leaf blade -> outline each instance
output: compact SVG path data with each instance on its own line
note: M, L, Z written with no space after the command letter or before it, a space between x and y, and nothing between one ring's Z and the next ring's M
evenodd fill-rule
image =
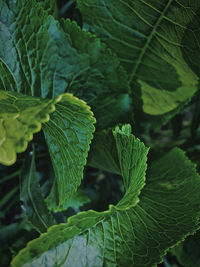
M16 160L16 153L24 152L26 150L28 142L33 139L33 134L41 130L41 124L49 120L49 114L55 110L55 105L60 99L60 97L55 98L57 99L47 100L26 96L19 93L0 90L0 127L1 131L0 136L0 162L5 165L12 165Z
M24 167L21 174L20 185L20 200L21 200L23 204L23 208L26 214L28 219L36 230L40 233L45 232L46 232L49 227L55 224L56 224L55 220L48 210L43 196L41 190L40 185L38 181L36 170L35 161L35 152L33 148L33 150L32 159L30 156L25 160Z
M86 160L89 149L89 145L93 136L95 119L92 112L85 102L77 98L67 92L60 102L56 106L56 110L52 115L50 121L43 125L43 129L55 172L56 179L50 194L47 199L48 206L54 210L63 210L67 204L67 200L75 193L83 177L83 170L86 163Z
M79 98L87 102L92 108L98 120L98 124L101 129L110 125L114 126L117 122L126 120L126 115L130 113L131 105L131 100L129 94L129 86L127 76L118 59L100 40L93 35L81 30L76 24L68 20L62 20L59 22L53 17L48 15L49 10L47 2L42 3L35 0L28 1L24 0L10 5L1 0L0 5L0 19L1 23L0 38L0 56L1 60L9 69L16 82L16 91L26 94L46 98L53 98L66 92L72 93ZM113 109L117 113L113 117ZM42 8L47 5L47 9Z
M158 120L160 120L159 116L163 116L170 112L174 112L188 102L198 89L199 78L193 67L192 60L199 55L199 48L195 43L200 38L197 32L199 21L197 13L200 6L196 1L186 1L182 4L175 1L136 1L132 2L128 0L118 1L118 7L117 9L115 1L105 1L99 0L93 1L89 0L85 1L79 0L77 3L82 14L86 29L94 33L112 49L116 52L122 64L128 73L134 97L133 102L136 108L141 107L144 113L153 116L158 116ZM138 86L140 91L140 100L144 103L139 103L135 91ZM183 37L188 36L188 32L192 38L187 38L187 46L183 41ZM191 46L196 49L187 49ZM196 22L196 28L192 27ZM188 88L191 89L190 93Z
M71 217L66 224L51 227L48 232L28 244L27 248L20 252L16 258L12 262L13 266L27 266L30 264L41 264L48 259L54 259L54 264L60 266L64 264L72 266L100 266L104 265L109 266L154 266L162 261L162 258L169 248L173 246L179 241L183 240L187 235L198 229L199 207L200 200L198 187L200 186L200 178L196 172L195 165L188 160L183 151L179 149L174 149L152 165L148 171L148 177L145 185L140 194L139 189L142 187L138 183L135 189L131 184L127 190L124 198L129 201L121 200L124 205L110 206L108 211L98 212L90 210ZM138 191L140 201L136 203L134 193ZM146 157L147 149L141 151L141 156ZM121 139L130 137L122 134ZM119 135L120 130L116 130Z

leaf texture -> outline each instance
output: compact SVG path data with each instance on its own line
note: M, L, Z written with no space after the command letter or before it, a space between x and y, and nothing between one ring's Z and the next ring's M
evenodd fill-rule
M99 127L103 128L109 125L113 126L119 121L126 120L126 115L130 110L131 106L129 94L129 89L128 78L117 57L96 37L80 29L76 24L69 21L62 20L61 24L53 17L48 15L49 9L47 1L41 3L34 0L13 1L7 2L0 0L0 58L3 63L10 72L16 84L16 88L10 88L26 94L37 96L44 98L53 98L65 92L70 92L87 102L92 108L97 119ZM43 10L45 6L48 10Z
M51 15L53 15L57 20L58 15L58 11L57 4L56 0L36 0L36 2L40 3L41 7L42 6L44 10L48 11L48 14Z
M56 224L55 220L48 210L43 196L41 190L37 175L35 164L35 153L34 148L32 152L32 157L30 156L26 157L26 158L21 176L20 183L20 199L23 203L22 207L26 214L29 221L33 226L39 233L46 232L49 227L55 224Z
M96 36L80 29L74 22L72 23L68 20L62 20L62 27L66 35L66 38L70 40L71 48L67 48L71 50L71 61L75 63L68 72L69 76L72 76L69 91L80 98L86 101L91 107L97 119L97 127L104 128L115 125L120 120L125 120L131 106L131 101L128 94L129 90L129 86L127 76L118 59Z
M145 184L146 158L148 149L137 139L131 133L130 126L125 125L121 128L116 128L113 132L113 137L116 142L116 147L120 164L120 167L126 189L126 193L119 203L115 206L110 205L109 210L102 212L96 212L91 210L83 212L71 217L66 224L61 224L50 228L46 234L42 234L39 238L32 241L12 260L12 266L18 267L19 266L70 266L74 267L79 266L129 266L146 267L153 266L162 261L162 258L168 249L184 238L190 233L196 231L198 227L199 207L199 194L200 178L196 172L195 165L189 161L182 150L175 148L148 168L147 174L146 185Z
M152 1L138 0L134 1L126 0L111 1L99 0L77 0L78 6L82 14L85 24L85 28L100 37L118 56L122 64L128 73L134 97L133 101L135 105L139 105L135 91L139 87L144 112L151 115L158 116L165 114L177 109L181 105L188 102L198 89L199 76L192 66L197 66L197 60L200 49L198 44L199 36L199 17L197 12L200 7L200 2L195 0L190 1L188 0L181 1L172 0Z
M62 98L60 97L51 100L47 100L34 97L27 96L19 93L0 90L0 163L7 165L12 165L16 160L16 153L24 152L26 150L28 142L33 139L33 134L41 130L41 123L47 122L50 119L49 114L55 110L55 104Z
M67 201L76 191L83 177L83 170L86 163L86 160L89 149L89 145L93 136L92 134L95 130L94 126L95 120L89 106L87 106L85 102L77 98L70 94L66 94L56 106L56 110L52 115L50 121L43 125L43 129L55 172L56 179L51 192L47 200L49 206L55 210L65 210Z
M89 166L103 170L120 175L121 173L118 156L117 155L117 150L113 136L113 134L112 129L108 129L100 132L96 132L94 135L94 139L92 143L91 148L89 152L87 163Z

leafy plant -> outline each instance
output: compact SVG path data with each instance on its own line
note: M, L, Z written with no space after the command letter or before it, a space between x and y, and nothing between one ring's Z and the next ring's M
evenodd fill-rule
M193 0L177 1L173 0L165 1L124 0L117 1L94 0L60 1L57 9L57 1L21 0L0 0L0 142L1 192L1 241L3 245L1 250L2 266L102 266L155 266L162 263L169 267L170 262L179 266L179 262L185 266L198 266L199 259L195 252L192 261L187 254L194 241L199 246L200 189L199 162L199 129L200 115L198 106L199 100L199 18L200 2Z

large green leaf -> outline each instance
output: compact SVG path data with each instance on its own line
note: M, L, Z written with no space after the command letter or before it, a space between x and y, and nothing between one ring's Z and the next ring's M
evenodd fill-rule
M176 148L154 163L149 167L145 186L145 177L147 153L148 149L137 139L131 133L130 126L126 125L122 129L116 128L113 132L121 173L125 184L126 192L124 196L119 203L115 206L110 205L109 210L102 212L88 211L80 213L70 218L66 224L61 224L50 228L47 233L43 234L37 239L31 241L25 249L20 251L18 255L12 260L12 266L73 266L131 266L144 267L154 266L161 261L163 256L169 248L185 238L188 234L197 230L198 226L200 195L199 196L200 178L196 172L195 165L189 161L182 150Z
M27 157L24 163L23 170L20 177L20 200L21 200L23 204L23 208L26 214L29 221L38 232L43 233L41 232L46 232L49 227L55 224L56 224L55 220L48 210L43 196L41 191L40 184L39 185L35 164L35 152L33 148L32 155Z
M49 9L45 11L37 1L33 0L14 1L10 0L8 5L6 1L0 0L0 58L5 69L10 71L12 77L15 81L16 85L12 90L16 90L26 94L48 98L55 97L65 92L71 92L88 103L92 108L97 118L98 126L103 127L110 125L115 125L118 120L124 120L126 114L130 109L130 99L128 94L129 88L127 76L124 70L120 65L118 58L96 37L82 30L74 23L62 20L62 25L51 16L48 15ZM43 6L46 6L46 0Z
M16 160L16 153L24 152L26 150L28 142L33 139L33 134L40 131L41 127L41 123L47 122L50 119L49 114L55 110L55 105L61 98L61 96L51 100L47 100L29 96L24 95L19 93L0 90L0 163L5 165L9 165L13 164Z
M52 190L47 200L49 207L55 210L66 209L67 201L75 192L80 184L83 176L83 170L86 163L86 159L89 149L89 145L92 138L92 134L95 130L94 125L95 120L89 106L87 106L85 102L75 97L70 94L66 94L58 104L56 104L56 110L52 115L50 121L43 125L43 130L45 134L46 141L48 145L56 177Z
M123 68L120 66L119 61L115 55L95 36L80 29L74 22L72 23L68 20L62 22L62 26L66 36L70 41L72 48L70 48L73 62L76 62L70 71L68 72L72 77L69 89L71 91L80 98L86 101L91 106L97 120L97 125L102 128L105 128L109 125L115 125L119 119L123 120L130 108L130 99L128 94L129 88L127 76Z
M16 153L23 152L26 150L28 142L33 139L33 134L41 130L41 123L47 122L43 125L43 129L55 172L56 177L54 185L48 199L48 203L51 208L58 209L64 209L68 199L72 196L81 182L83 175L83 169L86 163L86 159L93 133L95 129L94 126L95 120L89 106L83 101L67 93L60 96L52 100L42 99L30 96L26 96L19 93L0 90L0 163L7 165L13 164L16 160ZM51 117L48 114L54 112Z
M197 66L197 59L200 51L199 42L199 17L196 13L200 7L200 2L195 0L185 0L180 2L172 0L152 1L137 0L133 1L129 0L112 0L108 1L102 0L77 0L78 6L82 13L85 24L85 28L100 37L112 50L116 52L122 64L128 73L133 92L138 88L141 92L141 99L143 103L143 111L148 114L156 116L165 114L177 109L181 105L187 102L194 94L198 90L199 72L193 71L192 66ZM138 106L136 94L134 98L134 105Z

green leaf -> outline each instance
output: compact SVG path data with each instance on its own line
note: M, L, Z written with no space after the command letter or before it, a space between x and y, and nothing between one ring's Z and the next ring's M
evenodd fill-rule
M26 96L19 93L11 92L0 90L0 163L7 165L12 165L16 160L16 153L24 152L26 150L28 142L33 139L33 134L40 131L41 127L41 123L47 122L50 119L49 114L55 110L55 104L62 98L60 97L50 100L46 100L34 97Z
M113 137L116 143L116 147L121 171L126 189L126 193L120 202L115 206L110 205L109 210L103 212L89 211L83 212L71 217L66 224L61 224L50 228L47 233L43 234L37 239L30 242L26 248L20 251L18 255L14 258L11 265L16 267L33 265L42 266L46 263L57 266L142 266L148 267L153 266L162 261L162 258L169 248L185 238L188 234L197 230L198 226L199 208L200 198L199 194L200 178L196 172L195 165L188 160L183 151L177 148L174 149L154 163L148 169L148 173L145 186L146 157L148 149L137 139L131 133L130 126L126 125L122 129L116 128L113 132Z
M195 12L196 14L196 16L194 16L190 24L190 27L186 29L182 40L182 51L184 59L194 72L194 74L195 72L199 78L200 76L200 68L199 64L200 60L200 54L199 52L200 48L199 43L200 35L199 20L197 19L200 15L200 9L199 9ZM200 5L198 2L194 4L196 4L197 5L198 9Z
M67 202L65 206L65 210L66 210L71 207L72 208L76 210L77 211L79 211L79 208L83 206L85 204L90 202L91 201L89 197L87 195L83 189L78 188L78 189L75 193Z
M121 63L127 71L132 88L133 94L138 86L141 93L141 97L144 112L151 115L158 116L174 111L181 105L188 102L198 89L199 77L191 66L198 65L195 57L199 58L200 49L198 44L199 36L199 17L196 13L200 7L200 2L193 0L192 1L186 0L181 3L172 0L164 1L137 1L123 0L117 1L117 7L115 0L108 1L102 0L78 0L77 3L82 14L86 29L94 33L104 41L118 56ZM134 103L135 106L140 105L135 94ZM188 31L192 38L189 38Z
M100 132L96 132L94 136L94 139L92 143L91 148L89 152L87 164L92 167L96 168L110 172L120 175L121 173L119 164L119 160L117 154L117 150L113 136L112 129L108 129Z
M82 30L77 26L75 22L72 23L68 20L62 20L62 26L67 38L69 39L73 49L71 53L74 62L79 62L74 64L73 68L75 68L75 76L72 70L68 71L74 77L70 84L70 91L80 98L86 101L91 107L97 119L97 125L101 128L105 128L109 125L115 125L119 119L123 120L129 111L131 105L129 96L127 93L129 92L129 88L127 76L123 68L121 67L117 58L98 38L90 33Z
M89 149L89 145L93 136L92 134L95 130L94 126L95 120L89 106L87 106L85 102L75 97L70 94L66 94L58 104L56 104L56 111L51 116L51 120L43 125L43 129L55 172L56 179L50 194L47 200L48 206L56 211L65 209L67 201L76 191L83 177L83 169L86 164L86 160Z
M176 256L180 264L185 267L195 267L200 265L200 257L199 253L200 249L200 233L199 231L194 235L190 236L183 242L177 246L173 248L171 252Z
M82 79L89 80L91 68L90 65L94 63L93 85L86 84L89 89L95 87L97 77L102 76L98 69L99 60L105 51L108 51L104 59L100 65L103 72L105 68L104 63L108 64L107 58L114 62L115 66L105 73L105 76L114 73L109 79L110 83L112 78L116 76L116 84L119 80L114 70L119 69L119 77L122 73L121 87L125 93L128 89L128 85L124 71L120 68L118 60L107 49L105 45L101 45L100 41L86 33L82 33L78 26L68 21L62 23L66 31L69 29L69 33L63 31L58 22L43 9L40 4L33 0L29 1L11 1L11 5L7 5L4 1L0 1L0 19L1 23L0 38L0 54L1 62L0 69L1 73L0 78L0 84L5 91L19 91L32 96L40 96L44 98L58 96L59 100L62 98L61 103L56 106L56 111L48 123L44 125L44 130L56 176L54 185L48 199L48 203L49 207L59 205L55 209L64 209L65 202L73 195L80 183L83 175L83 171L90 143L94 129L93 125L95 121L89 108L84 102L74 97L70 94L60 97L60 93L67 91L75 91L74 88L81 89L78 85ZM5 130L0 136L4 145L2 155L5 158L3 163L7 162L14 163L16 159L16 152L23 152L26 148L27 142L19 148L12 148L18 145L19 142L32 140L32 133L26 133L19 123L14 127L10 119L6 126L11 133L12 140L6 142L15 142L11 145L4 142ZM82 51L77 47L73 48L73 39L83 37L86 41L86 49ZM25 117L23 121L24 125L30 121L31 127L34 127L34 113L32 108L26 112L31 112L31 118L27 117L22 106L21 108ZM125 109L127 109L127 99L128 95L123 93L122 99L125 103ZM24 99L33 105L35 100L31 96ZM85 95L87 101L93 93L88 91ZM46 103L51 102L55 104L58 100L42 100ZM89 48L89 41L91 41L91 54L87 55ZM83 95L86 90L83 86L79 95ZM38 127L32 131L39 131L42 125L38 124ZM102 80L101 89L105 87L103 75ZM97 49L97 58L93 56ZM116 92L117 97L122 97L118 95L122 92ZM96 104L102 99L97 95L98 101ZM16 132L18 133L17 140L12 139L16 137ZM35 108L40 115L38 106ZM104 100L103 105L104 110L106 105ZM101 97L105 96L105 92L103 92ZM17 110L13 115L15 119ZM42 122L48 121L46 117ZM112 102L114 98L109 96ZM7 159L10 155L11 159ZM113 90L116 90L115 85Z
M20 200L21 200L23 204L23 208L26 214L28 219L36 230L40 233L45 232L46 232L48 228L56 223L53 217L48 210L43 196L41 190L40 185L38 181L36 169L35 164L35 152L33 149L32 153L32 157L29 156L25 161L23 170L21 175L20 184L21 188L20 189Z
M41 4L34 0L10 1L9 4L1 0L0 3L0 56L1 60L13 77L15 81L17 91L25 94L44 97L51 97L55 95L52 89L52 85L54 78L54 74L58 58L56 57L57 51L57 46L49 32L56 29L56 24L54 20L51 16L48 16L48 12L44 10ZM6 90L10 90L10 88L5 88Z
M15 79L9 69L4 63L0 57L0 89L3 90L13 91L17 91L17 87Z
M36 2L40 3L40 4L43 8L44 10L48 11L48 14L53 15L56 19L58 18L58 14L57 1L55 0L36 0Z
M47 98L55 97L65 92L70 92L87 102L92 108L97 119L99 127L103 128L109 125L113 126L119 121L124 121L131 106L129 94L129 86L127 76L118 59L98 38L80 29L76 24L66 20L61 21L62 27L53 17L48 15L48 9L45 11L39 2L33 0L11 1L9 6L5 1L0 0L0 58L4 67L10 74L15 81L16 86L12 88L7 89L7 83L3 80L4 84L4 89L8 90L12 89L27 94Z

